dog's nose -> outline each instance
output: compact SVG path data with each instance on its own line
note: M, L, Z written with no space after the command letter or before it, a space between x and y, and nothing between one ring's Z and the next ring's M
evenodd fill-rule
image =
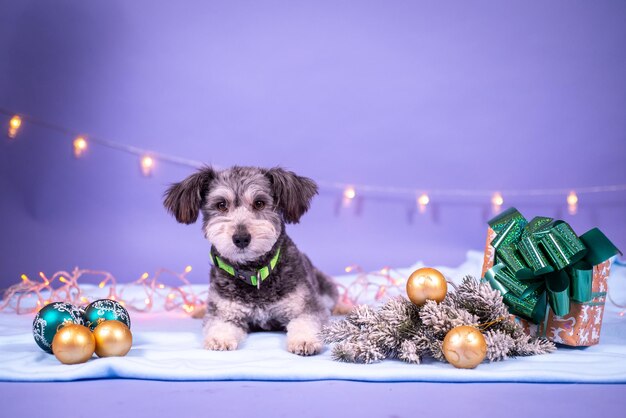
M246 247L250 244L251 239L251 235L247 232L238 232L234 234L232 238L233 242L237 247L242 249Z

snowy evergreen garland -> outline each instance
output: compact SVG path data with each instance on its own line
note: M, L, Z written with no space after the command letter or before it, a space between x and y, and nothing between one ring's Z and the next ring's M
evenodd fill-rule
M509 320L509 313L500 293L492 289L489 284L480 282L468 275L455 290L449 292L441 303L427 301L422 307L418 307L405 298L399 297L390 300L384 305L376 310L366 305L356 306L344 319L331 323L322 330L322 335L326 344L333 344L332 355L335 360L358 363L369 363L376 362L389 358L396 358L409 363L419 364L424 356L429 356L441 361L445 361L442 350L443 339L451 328L463 325L480 326L487 343L487 361L499 361L516 356L525 356L548 353L555 350L555 345L546 339L530 337L523 332L521 326Z

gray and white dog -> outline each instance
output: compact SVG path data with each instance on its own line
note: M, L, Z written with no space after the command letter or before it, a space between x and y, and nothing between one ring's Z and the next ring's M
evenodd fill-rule
M205 348L212 350L235 350L251 330L287 330L287 350L298 355L312 355L320 352L322 344L318 334L338 299L336 284L327 276L315 268L307 256L300 252L285 232L285 223L298 223L301 217L309 208L312 197L317 193L317 185L310 179L280 168L235 167L219 172L209 167L201 169L181 182L172 185L165 193L164 206L181 223L188 224L195 223L201 211L203 218L202 231L211 244L211 257L214 264L210 273L209 293L203 327Z

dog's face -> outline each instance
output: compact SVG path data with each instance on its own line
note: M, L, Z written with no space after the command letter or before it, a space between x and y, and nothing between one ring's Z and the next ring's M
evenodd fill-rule
M181 182L174 184L166 191L164 205L181 223L189 224L196 221L201 211L203 215L203 231L205 236L216 248L221 255L233 262L241 264L257 259L271 250L281 233L284 223L297 223L302 215L308 210L312 198L317 192L317 185L311 180L280 168L266 169L251 167L236 167L218 172L207 166Z

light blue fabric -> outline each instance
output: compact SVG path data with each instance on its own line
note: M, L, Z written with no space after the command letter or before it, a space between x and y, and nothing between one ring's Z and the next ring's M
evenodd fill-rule
M213 352L202 349L201 322L178 312L132 313L134 342L132 351L124 358L94 358L82 365L64 365L38 348L31 335L32 316L28 315L0 314L0 381L60 381L103 378L122 378L172 380L283 380L288 381L330 379L372 381L492 382L553 382L626 383L626 316L619 316L620 310L608 301L603 324L600 344L586 349L560 348L556 353L539 356L517 358L495 363L485 363L473 370L459 370L448 364L430 361L420 365L411 365L398 361L388 361L367 365L339 363L332 360L328 347L321 355L304 358L287 353L285 333L258 333L250 335L239 350L231 352ZM614 300L626 302L626 267L614 265L609 284L609 290ZM469 253L467 262L455 269L441 268L446 275L456 281L466 274L479 274L481 254ZM338 278L345 283L350 283L351 277Z

